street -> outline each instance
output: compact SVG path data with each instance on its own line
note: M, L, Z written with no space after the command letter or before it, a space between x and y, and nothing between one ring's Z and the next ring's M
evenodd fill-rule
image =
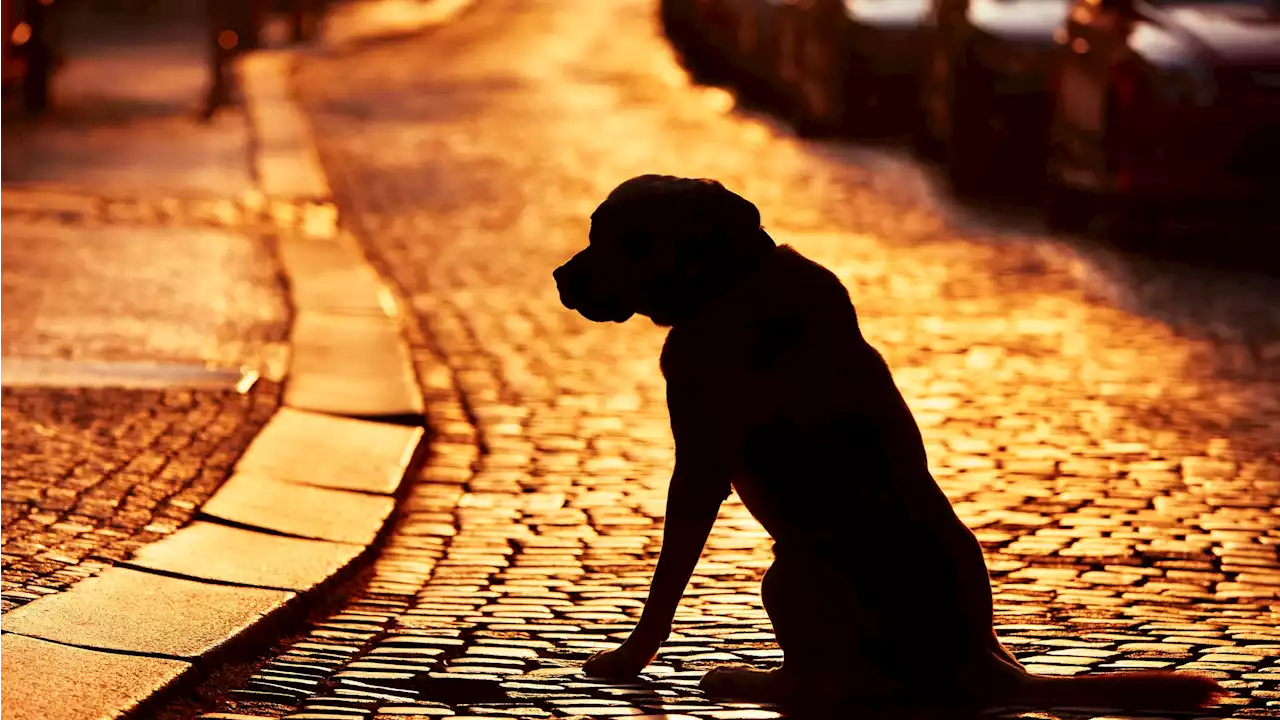
M580 660L625 638L642 605L658 545L672 449L657 358L664 332L645 321L595 326L559 305L550 272L585 243L590 211L619 181L646 172L713 177L758 204L769 232L836 271L849 288L869 340L883 352L924 431L935 475L988 554L1000 636L1028 668L1043 675L1139 668L1194 668L1224 679L1239 694L1214 717L1275 717L1280 699L1280 521L1275 502L1280 486L1280 315L1276 282L1239 271L1210 271L1125 257L1080 241L1047 237L1031 222L964 209L939 193L929 173L899 151L797 141L766 116L737 111L728 92L691 85L656 30L652 2L482 0L470 13L428 34L307 61L295 79L342 217L414 313L409 336L427 394L432 454L371 574L292 640L245 669L243 681L222 679L171 709L175 716L204 709L212 717L575 716L657 715L720 718L775 718L769 709L711 703L692 690L701 672L724 660L766 666L779 662L757 586L770 560L769 539L731 497L688 590L675 632L641 682L617 685L582 678Z

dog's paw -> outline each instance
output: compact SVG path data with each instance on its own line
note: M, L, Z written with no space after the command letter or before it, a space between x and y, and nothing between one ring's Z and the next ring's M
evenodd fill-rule
M712 669L703 676L699 684L700 688L709 695L721 698L764 703L781 703L793 700L797 693L798 688L793 674L783 668L771 670L762 670L744 666L727 665Z

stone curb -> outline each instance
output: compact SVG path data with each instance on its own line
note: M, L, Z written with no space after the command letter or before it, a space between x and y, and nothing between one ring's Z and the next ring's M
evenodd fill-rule
M463 13L475 4L475 0L381 0L380 4L394 9L378 17L353 24L344 22L343 15L361 4L361 0L355 0L335 6L326 17L323 30L325 41L322 51L349 51L384 42L389 42L414 36L423 31L439 26Z
M400 335L397 302L349 235L339 231L308 124L287 91L294 51L266 51L247 56L240 67L254 139L254 162L259 186L266 198L286 212L311 203L300 232L281 236L278 247L294 306L290 364L282 407L251 443L228 480L203 506L196 521L95 577L6 614L1 622L0 674L7 718L111 718L146 714L178 691L192 687L222 662L273 637L308 610L311 601L339 587L376 550L388 530L406 480L420 467L426 452L422 399L408 350ZM435 0L413 28L401 23L377 33L375 28L339 40L342 47L413 33L455 17L472 0Z

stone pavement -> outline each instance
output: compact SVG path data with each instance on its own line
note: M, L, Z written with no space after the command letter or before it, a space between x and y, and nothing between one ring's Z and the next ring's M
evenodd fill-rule
M253 188L248 161L248 130L244 115L228 111L206 126L194 122L205 80L199 17L179 7L161 18L102 17L75 5L67 17L67 63L56 79L56 113L42 121L7 117L4 125L3 274L5 387L3 391L3 611L66 588L182 527L227 477L233 465L279 403L278 366L288 326L288 310L274 251L241 202ZM100 376L82 381L97 385L126 364L167 369L209 366L234 370L246 365L276 377L262 379L244 393L234 388L110 387L26 387L19 368L60 368L70 361Z
M581 660L624 639L639 614L659 547L672 449L657 354L664 333L644 321L596 326L559 306L550 272L585 242L590 211L618 181L645 171L716 177L758 204L770 232L835 270L849 287L869 338L885 354L924 431L936 477L988 552L1000 636L1031 670L1048 675L1149 667L1208 671L1239 693L1210 717L1280 717L1280 519L1275 508L1280 486L1280 287L1264 278L1148 263L958 207L939 194L930 175L896 151L796 141L765 117L739 111L725 91L690 86L658 35L649 1L485 0L467 17L430 35L304 64L296 78L344 224L352 228L417 321L408 331L437 440L370 578L328 615L253 666L247 681L212 683L168 715L183 718L202 707L206 718L581 717L770 718L772 708L708 701L695 690L701 672L726 660L771 667L780 659L759 600L759 579L771 560L769 539L733 497L726 503L676 619L676 632L636 683L603 683L581 676ZM1102 717L1082 710L997 717ZM921 673L929 672L929 647L919 647Z
M474 0L353 0L333 4L326 13L321 29L322 45L328 49L349 47L369 41L384 41L421 32L451 20L473 5Z

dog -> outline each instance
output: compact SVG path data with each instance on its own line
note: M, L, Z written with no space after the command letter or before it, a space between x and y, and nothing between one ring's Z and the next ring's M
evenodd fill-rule
M775 560L762 580L762 599L784 657L780 668L768 671L742 666L716 667L699 684L708 694L747 701L794 704L860 701L890 703L927 697L985 706L1012 703L1176 710L1201 708L1227 692L1211 678L1185 672L1131 672L1058 678L1031 676L995 636L990 581L980 544L956 514L929 471L921 433L882 356L863 337L849 292L833 273L766 234L757 207L713 180L644 174L621 183L592 213L588 246L553 272L561 303L592 321L621 323L638 314L670 329L660 357L675 447L662 548L640 621L625 643L587 659L587 675L622 678L640 673L668 636L677 606L723 502L733 489L774 540Z

